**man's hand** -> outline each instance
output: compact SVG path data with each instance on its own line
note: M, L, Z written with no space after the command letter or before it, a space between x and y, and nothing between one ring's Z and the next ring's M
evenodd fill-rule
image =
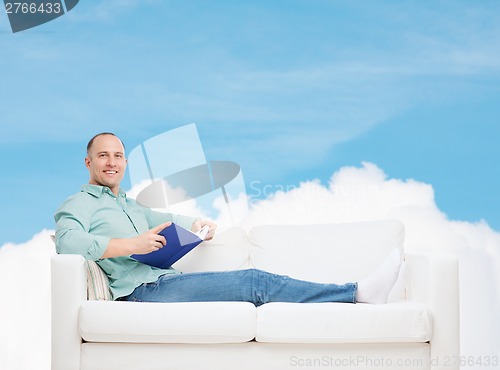
M165 246L167 242L164 236L157 234L162 230L171 225L171 222L167 222L157 226L138 236L134 238L134 245L133 250L131 254L147 254L156 251Z
M191 230L192 231L196 233L197 232L204 226L208 226L209 230L205 238L205 240L211 240L214 236L217 226L218 225L213 222L208 220L198 220L193 223Z
M106 250L101 258L109 258L134 254L145 254L153 252L165 246L167 242L163 236L157 234L163 229L171 225L171 222L166 222L155 227L136 237L130 238L117 238L111 239Z

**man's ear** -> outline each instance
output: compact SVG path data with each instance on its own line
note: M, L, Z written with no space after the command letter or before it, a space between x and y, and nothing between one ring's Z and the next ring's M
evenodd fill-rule
M89 168L91 160L90 160L88 156L84 158L85 165L88 169Z

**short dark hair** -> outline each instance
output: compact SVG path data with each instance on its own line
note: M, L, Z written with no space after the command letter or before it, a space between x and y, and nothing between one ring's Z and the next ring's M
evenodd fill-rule
M87 155L91 154L90 153L90 151L96 138L101 137L99 136L109 135L113 136L119 139L125 149L125 146L119 137L113 133L109 132L103 132L97 134L93 137L91 139L88 143L87 146Z

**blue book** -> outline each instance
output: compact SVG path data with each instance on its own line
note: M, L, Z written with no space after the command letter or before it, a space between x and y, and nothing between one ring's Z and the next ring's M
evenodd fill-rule
M147 254L133 254L131 257L145 264L155 267L166 269L170 268L173 264L189 252L203 241L207 233L209 228L206 226L196 233L186 229L174 223L171 224L171 225L162 230L159 234L164 236L167 242L167 244L158 250Z

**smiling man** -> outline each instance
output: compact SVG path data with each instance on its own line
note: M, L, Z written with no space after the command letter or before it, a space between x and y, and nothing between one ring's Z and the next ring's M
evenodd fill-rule
M166 244L165 238L157 233L173 222L197 232L204 225L211 227L206 239L213 237L216 226L213 222L206 220L199 220L192 217L155 212L139 205L132 199L126 197L125 191L119 187L125 173L127 164L124 145L121 140L112 133L105 132L96 135L88 143L85 164L89 172L89 183L82 186L81 191L67 199L55 214L56 225L56 248L59 253L79 254L90 260L95 260L109 277L111 291L115 299L128 295L140 284L156 281L161 275L178 273L174 269L160 270L138 262L128 256L132 254L146 254L157 250Z
M259 305L270 302L346 302L384 303L399 273L400 257L398 249L388 259L372 276L358 283L336 284L321 284L293 279L255 269L232 271L183 274L173 268L161 269L144 264L129 256L133 254L146 254L168 246L166 239L158 233L172 222L197 232L203 226L209 226L208 239L212 238L216 228L215 223L186 216L155 212L138 204L127 196L120 186L127 164L124 145L113 133L102 133L93 137L88 143L85 164L89 172L89 183L82 186L80 192L68 198L56 212L56 248L58 253L79 254L98 263L109 278L111 292L115 300L174 302L199 301L247 301Z
M112 192L117 195L125 173L127 162L124 151L124 146L120 139L111 133L102 133L92 138L87 145L87 155L85 158L85 164L89 171L89 184L104 186L109 187Z

